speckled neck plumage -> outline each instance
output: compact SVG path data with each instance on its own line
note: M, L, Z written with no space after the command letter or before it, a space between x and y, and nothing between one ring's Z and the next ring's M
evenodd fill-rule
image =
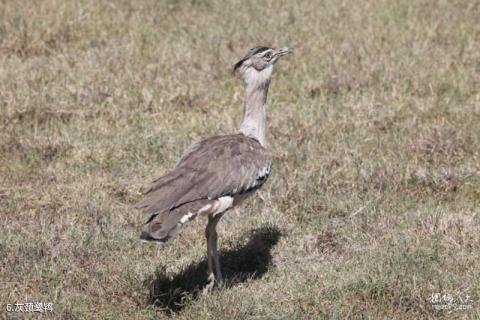
M270 66L261 71L250 69L243 75L245 83L245 99L243 120L240 127L240 131L247 136L251 137L259 141L262 146L266 147L266 105L268 90L273 68Z

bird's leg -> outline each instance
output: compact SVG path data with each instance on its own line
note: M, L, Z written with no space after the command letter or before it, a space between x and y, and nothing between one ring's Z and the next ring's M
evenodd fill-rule
M212 235L212 228L213 218L210 216L208 216L208 223L205 232L207 243L207 262L208 266L207 275L208 276L207 280L207 284L204 290L205 291L210 291L214 284L215 278L214 272L213 269L213 256Z
M223 279L221 271L218 253L217 246L217 237L216 226L216 222L213 229L212 242L212 250L214 263L216 274L217 279L220 283L223 282ZM219 218L217 221L218 222Z
M214 216L208 216L208 223L206 228L207 248L207 253L208 275L207 284L204 291L210 291L213 287L216 279L222 283L223 279L221 273L219 259L217 249L217 237L216 226L223 214L218 214ZM215 266L215 272L213 271Z

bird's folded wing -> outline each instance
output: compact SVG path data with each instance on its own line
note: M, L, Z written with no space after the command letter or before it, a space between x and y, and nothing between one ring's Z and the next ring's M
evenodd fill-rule
M215 199L225 195L235 195L244 193L260 187L264 183L270 172L272 163L272 158L268 151L257 141L242 134L215 136L196 143L189 147L173 169L155 181L146 189L144 199L135 206L150 214L159 213L176 208L184 204L201 199Z

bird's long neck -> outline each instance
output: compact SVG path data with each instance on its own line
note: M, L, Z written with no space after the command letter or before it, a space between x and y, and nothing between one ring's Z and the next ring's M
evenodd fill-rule
M269 85L270 83L271 69L259 72L255 71L251 71L255 74L245 75L245 99L243 119L240 127L240 131L247 136L251 137L259 141L262 146L266 147L266 104Z

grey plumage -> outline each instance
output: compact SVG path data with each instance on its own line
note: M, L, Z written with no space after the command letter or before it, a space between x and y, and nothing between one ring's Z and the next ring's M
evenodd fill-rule
M217 252L217 240L216 225L225 212L240 202L265 183L272 168L272 157L266 148L266 102L273 66L280 57L291 52L289 48L275 48L260 46L251 49L234 67L234 71L242 77L245 83L245 94L244 117L238 134L222 135L212 137L199 141L187 149L175 167L153 182L145 191L145 197L135 206L150 215L142 229L141 238L148 241L164 242L180 232L185 223L200 215L208 215L208 224L206 228L209 282L207 288L211 288L215 280L213 269L215 264L216 276L221 282L220 265Z
M270 49L269 47L263 46L257 46L251 49L250 49L246 56L235 64L233 70L234 72L240 68L245 61L254 55L258 54Z
M272 165L272 158L269 152L254 139L241 134L228 135L211 137L194 144L187 150L173 169L152 183L145 191L145 197L136 207L151 215L148 224L156 226L160 231L153 232L152 228L145 228L143 235L150 240L165 241L170 231L176 227L178 220L190 211L194 218L200 209L212 201L224 196L233 196L235 205L243 195L258 188L266 181Z

